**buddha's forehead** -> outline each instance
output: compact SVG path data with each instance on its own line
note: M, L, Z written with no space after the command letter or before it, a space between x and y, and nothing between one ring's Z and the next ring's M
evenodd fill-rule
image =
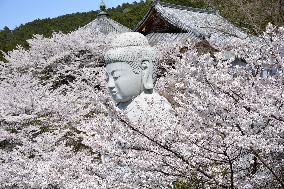
M108 73L109 73L120 70L122 71L125 70L132 70L132 69L128 63L127 62L123 62L121 61L119 62L115 62L109 63L106 65L106 69Z

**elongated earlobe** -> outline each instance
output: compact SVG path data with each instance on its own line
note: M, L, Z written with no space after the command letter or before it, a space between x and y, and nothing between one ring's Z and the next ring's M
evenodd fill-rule
M152 92L154 86L153 79L153 65L149 60L146 60L142 61L142 68L143 72L142 79L144 90L144 92Z

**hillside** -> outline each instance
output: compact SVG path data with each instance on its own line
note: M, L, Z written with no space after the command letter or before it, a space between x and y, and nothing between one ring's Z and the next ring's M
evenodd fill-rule
M239 27L245 28L250 32L254 34L261 33L265 28L268 22L271 22L276 25L283 25L284 21L284 7L282 2L278 0L272 0L268 2L265 0L220 0L190 0L192 1L184 0L162 0L163 2L201 8L211 8L219 10L220 14ZM52 32L62 31L63 33L67 33L87 24L96 18L97 12L95 11L89 11L91 12L69 14L53 18L40 19L21 25L13 30L11 30L7 27L4 27L0 32L0 50L6 52L15 48L18 43L25 48L29 48L26 40L32 38L33 34L42 34L46 37L51 36ZM114 8L110 8L107 10L113 19L130 28L133 29L136 25L146 13L152 1L148 0L146 2L140 1L139 3L135 2L131 4L125 3ZM0 60L4 59L0 54Z

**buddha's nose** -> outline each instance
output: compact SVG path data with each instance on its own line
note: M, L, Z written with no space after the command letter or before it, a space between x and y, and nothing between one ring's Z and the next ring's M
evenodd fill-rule
M114 81L112 77L110 77L108 83L108 88L110 89L114 89L115 87Z

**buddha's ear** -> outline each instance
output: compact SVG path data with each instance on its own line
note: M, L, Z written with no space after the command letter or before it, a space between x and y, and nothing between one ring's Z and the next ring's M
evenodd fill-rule
M144 89L148 91L153 89L154 85L153 80L153 64L148 60L143 60L142 63L142 73L143 71L142 77L142 81Z

